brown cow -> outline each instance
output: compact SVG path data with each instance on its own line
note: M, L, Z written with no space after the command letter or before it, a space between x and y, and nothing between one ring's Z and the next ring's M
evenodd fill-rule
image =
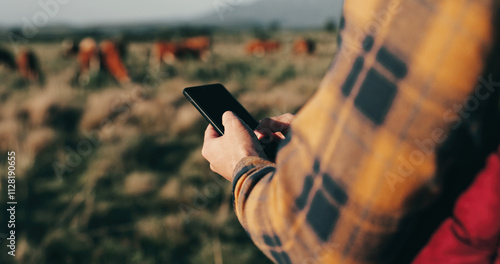
M309 55L314 53L316 47L316 43L311 39L302 39L302 38L295 41L293 46L293 50L295 54L309 54Z
M95 40L89 37L81 40L77 46L72 40L65 40L63 43L63 56L77 55L77 59L79 67L78 74L78 80L80 84L85 85L90 81L90 76L94 75L100 70L106 71L120 83L125 84L130 82L130 78L122 60L125 52L125 47L120 43L109 40L102 41L98 46Z
M258 57L262 57L269 53L277 51L280 49L281 45L278 41L274 41L268 40L269 41L259 40L254 40L250 42L249 42L246 47L246 52L251 55L257 56Z
M205 61L207 60L210 53L211 45L211 41L209 37L204 36L200 36L198 37L194 37L188 38L183 41L180 46L185 49L188 50L197 55L196 58L200 60Z
M197 59L202 61L206 61L210 54L211 45L211 41L209 37L203 36L188 38L182 41L178 42L158 42L154 43L150 56L150 67L158 69L162 62L169 64L171 64L177 60L189 58Z
M26 80L33 81L40 81L41 74L40 71L40 67L38 59L33 51L26 49L19 52L16 58L17 68L20 76Z
M100 50L99 54L100 56L101 64L106 71L117 80L120 84L128 84L131 80L125 67L122 60L123 49L115 42L108 40L106 40L101 42L99 46Z
M77 50L77 59L79 67L78 73L78 77L80 84L87 84L90 80L90 76L98 72L100 68L99 60L99 56L97 44L93 38L85 38L80 41Z
M153 45L150 56L150 67L154 69L159 69L160 66L162 62L169 64L172 64L176 59L176 55L178 47L179 46L175 43L165 42L157 42L153 44Z

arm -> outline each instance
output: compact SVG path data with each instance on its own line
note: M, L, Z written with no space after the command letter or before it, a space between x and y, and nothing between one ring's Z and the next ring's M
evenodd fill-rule
M428 206L440 191L442 182L437 173L436 148L446 140L451 128L456 126L467 113L463 104L478 86L478 80L488 80L488 75L481 76L485 60L492 48L492 3L488 1L393 1L389 2L352 0L346 2L339 40L342 44L335 61L317 93L303 108L292 123L290 135L279 150L275 165L256 155L240 158L233 175L235 210L241 223L261 250L278 263L390 263L397 254L403 254L412 234L422 231L412 229L420 211ZM478 94L485 95L497 79L482 87Z

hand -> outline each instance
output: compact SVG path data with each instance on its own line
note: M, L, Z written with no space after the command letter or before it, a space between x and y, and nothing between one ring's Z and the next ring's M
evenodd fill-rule
M232 181L232 174L238 162L244 157L255 156L266 158L261 145L254 133L250 128L235 115L229 111L223 114L222 120L224 128L224 135L220 136L214 128L210 124L206 129L202 151L202 155L210 164L211 170L219 174L229 181Z
M295 117L292 113L287 113L282 115L274 117L267 118L261 121L255 130L255 133L259 141L265 144L269 143L273 141L280 141L284 139L286 134L289 132L291 123Z

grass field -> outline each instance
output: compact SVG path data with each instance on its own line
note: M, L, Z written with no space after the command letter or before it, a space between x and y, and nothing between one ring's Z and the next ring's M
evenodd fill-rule
M279 52L260 58L251 57L244 52L245 43L253 36L249 33L232 34L215 33L211 59L207 62L191 61L177 62L156 72L148 70L148 53L152 43L129 43L125 63L136 85L122 88L107 74L94 75L86 87L73 85L77 67L76 60L61 57L60 43L34 43L29 46L40 58L44 79L43 85L25 83L14 73L0 67L0 135L1 209L7 203L7 151L16 151L16 258L6 255L7 214L4 208L0 216L0 263L52 264L57 263L142 263L209 263L271 263L253 244L235 217L232 206L230 184L210 171L208 164L200 155L203 132L207 124L183 96L182 89L188 86L219 82L224 84L257 119L298 110L316 90L336 51L335 34L321 31L281 31L274 36L284 44ZM309 37L317 41L318 47L315 55L294 55L291 51L292 42L299 37Z

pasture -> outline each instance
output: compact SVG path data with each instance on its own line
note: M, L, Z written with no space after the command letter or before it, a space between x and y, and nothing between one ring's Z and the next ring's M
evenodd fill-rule
M245 53L245 45L253 38L251 32L213 34L211 54L206 62L190 59L162 65L158 71L149 68L149 54L153 42L129 42L123 62L132 80L131 84L121 85L106 73L95 73L85 85L79 84L74 77L78 67L76 59L62 57L61 42L28 44L39 58L43 79L42 84L26 82L16 73L0 65L0 170L1 174L0 209L7 203L6 185L7 151L16 151L16 243L16 258L7 255L5 235L7 213L0 214L0 263L52 264L56 263L83 263L106 264L139 263L144 264L163 263L174 264L271 263L253 244L237 220L231 206L231 185L212 172L200 153L204 130L207 123L182 95L182 88L209 83L222 82L257 119L298 111L318 87L336 52L336 37L334 33L319 31L279 31L272 38L281 41L281 48L260 58ZM311 55L295 55L292 51L294 39L309 38L317 42L315 53ZM10 48L9 43L0 43L2 47Z

